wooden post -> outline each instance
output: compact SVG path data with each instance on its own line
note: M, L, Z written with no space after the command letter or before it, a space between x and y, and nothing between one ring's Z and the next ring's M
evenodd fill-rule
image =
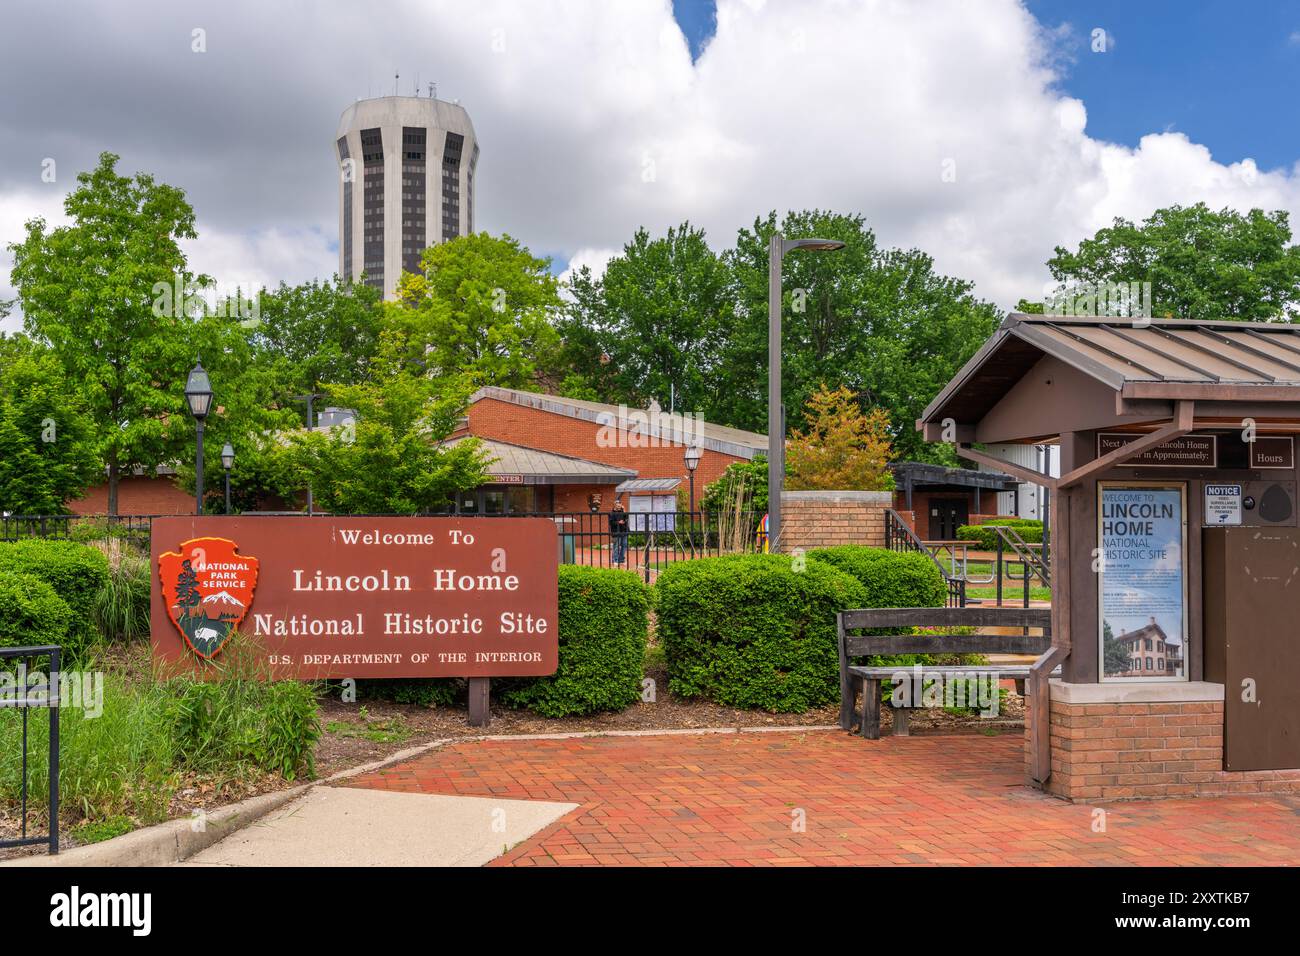
M480 678L470 677L468 683L469 725L475 727L487 727L490 722L490 678Z

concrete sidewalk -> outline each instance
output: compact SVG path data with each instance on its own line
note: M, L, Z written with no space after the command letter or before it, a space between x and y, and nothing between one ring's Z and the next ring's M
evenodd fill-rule
M576 808L572 803L392 792L368 789L316 786L303 796L178 865L189 866L483 866Z

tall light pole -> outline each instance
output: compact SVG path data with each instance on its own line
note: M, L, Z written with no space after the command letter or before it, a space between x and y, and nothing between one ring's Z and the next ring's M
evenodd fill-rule
M230 474L235 458L235 453L231 444L227 442L224 445L221 452L221 459L224 471L225 487L225 512L228 516L231 512L230 479Z
M782 266L785 253L800 249L828 251L841 249L846 244L840 241L814 238L786 240L780 232L775 232L769 241L769 343L768 412L769 452L768 520L767 539L769 551L777 552L781 527L781 497L784 475L784 458L785 416L782 401Z
M201 515L203 511L204 459L203 450L204 423L210 409L213 396L210 379L206 370L202 367L200 359L196 359L196 365L190 372L187 379L185 395L189 409L196 421L196 514Z
M291 396L294 401L305 401L307 414L307 428L310 433L315 428L314 407L314 399L325 397L324 393L317 393L313 392L303 395ZM307 489L306 506L308 516L314 515L313 489L309 479Z

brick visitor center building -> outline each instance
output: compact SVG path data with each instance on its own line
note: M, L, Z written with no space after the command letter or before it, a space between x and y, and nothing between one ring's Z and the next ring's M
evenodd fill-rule
M473 436L483 440L489 459L489 480L478 488L461 494L451 510L464 514L515 514L556 512L609 511L617 497L630 513L684 511L688 506L690 475L685 456L687 448L698 448L699 458L694 477L696 498L731 465L767 453L767 436L706 422L697 416L664 412L656 406L639 409L499 387L484 387L471 396L464 419L447 441L456 442ZM176 485L172 468L159 467L152 475L140 468L119 482L119 512L124 515L187 514L193 510L193 495ZM107 483L91 486L83 497L67 504L78 515L101 515L107 512ZM339 410L326 410L317 428L329 428L341 423Z

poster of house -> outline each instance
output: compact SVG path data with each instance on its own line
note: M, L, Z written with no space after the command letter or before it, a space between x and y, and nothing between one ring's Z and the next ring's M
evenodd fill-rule
M1099 654L1102 679L1172 680L1186 678L1186 636L1185 490L1183 484L1102 484L1099 489L1099 572L1101 576Z

